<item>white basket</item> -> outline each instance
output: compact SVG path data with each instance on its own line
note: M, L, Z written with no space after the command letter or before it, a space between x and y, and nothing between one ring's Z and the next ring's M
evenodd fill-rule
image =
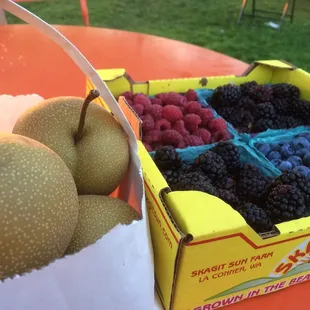
M147 217L142 174L140 161L137 152L137 143L132 129L111 93L94 69L81 53L58 31L30 12L10 0L0 0L0 10L3 9L15 15L38 29L59 45L72 59L99 91L102 98L108 105L125 130L129 137L131 156L130 173L126 184L121 185L121 198L128 201L131 196L130 203L136 202L135 208L141 208L143 219L128 226L119 225L93 245L74 255L59 259L43 269L0 282L0 310L125 310L151 310L154 306L154 277L152 249ZM17 118L23 111L19 110L12 116L12 120Z

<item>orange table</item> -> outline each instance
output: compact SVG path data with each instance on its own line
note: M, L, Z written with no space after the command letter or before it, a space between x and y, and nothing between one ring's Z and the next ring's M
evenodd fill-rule
M135 80L157 79L185 77L194 77L233 74L240 74L247 68L247 64L216 52L176 41L157 37L129 32L88 27L68 26L57 26L58 30L64 34L86 57L96 69L124 67ZM45 98L58 95L85 95L85 79L82 73L63 51L56 44L29 25L9 25L0 27L0 93L20 94L25 93L37 93Z
M227 56L206 49L175 41L152 36L114 30L68 26L56 26L64 35L79 48L95 68L125 68L135 80L193 77L234 74L240 74L247 68L247 64ZM85 78L76 66L59 47L30 26L26 25L11 25L7 26L0 26L0 94L10 94L14 95L36 93L45 98L60 95L85 95ZM310 282L297 285L279 292L245 301L229 307L230 310L254 310L259 309L288 310L305 307L310 301Z

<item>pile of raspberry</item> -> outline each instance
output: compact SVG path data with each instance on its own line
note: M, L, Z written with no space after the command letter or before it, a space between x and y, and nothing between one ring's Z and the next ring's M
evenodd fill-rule
M134 94L128 91L122 94L128 103L142 121L142 141L147 150L150 152L167 145L177 148L185 148L191 146L198 146L211 143L230 140L232 137L227 128L227 124L225 120L221 118L215 118L211 109L202 107L198 100L196 92L191 89L184 94L180 94L175 92L163 93L157 94L153 99L142 93Z

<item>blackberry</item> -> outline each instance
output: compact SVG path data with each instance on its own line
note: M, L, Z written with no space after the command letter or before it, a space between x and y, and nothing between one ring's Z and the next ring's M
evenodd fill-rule
M178 183L180 179L181 175L181 171L177 170L164 170L166 171L162 171L162 174L170 188L173 190L176 190L176 186Z
M218 107L220 108L216 109L217 113L223 118L237 128L238 127L241 125L241 118L238 109L233 107Z
M269 186L271 183L271 179L261 174L262 175L257 175L249 177L250 176L244 176L240 178L240 180L237 185L237 191L239 196L244 198L253 203L261 203L265 199Z
M258 104L255 112L255 118L256 120L263 119L269 119L273 120L274 119L276 114L275 110L273 106L270 102L268 102L264 103Z
M256 109L255 102L255 101L248 96L244 96L242 97L241 97L237 105L238 108L241 108L246 110L253 111Z
M195 183L192 187L191 191L192 190L200 191L202 192L207 193L209 194L217 197L218 196L218 192L217 190L212 184L208 183Z
M247 177L251 178L252 177L261 176L262 174L258 167L255 166L251 164L248 164L242 163L239 168L238 171L238 175L239 179L244 178L242 177Z
M248 202L248 203L243 204L239 211L239 212L243 217L247 223L252 229L258 233L267 232L272 230L273 224L270 218L264 210L256 205Z
M231 192L235 192L236 188L236 181L233 179L229 177L225 177L221 179L216 183L216 187L219 189L227 190Z
M238 128L239 131L242 132L250 132L254 122L254 118L251 112L250 111L242 110L240 112L241 124Z
M218 189L218 197L224 201L235 209L238 209L240 205L240 202L237 196L233 193L227 190L223 189Z
M291 100L294 100L299 99L300 95L300 91L299 88L293 85L286 83L278 83L280 84L276 84L272 85L273 94L275 98Z
M284 128L282 129L294 128L302 125L303 123L303 121L301 119L293 117L294 116L280 116L274 121L275 127L275 128L280 129Z
M304 196L300 190L293 186L289 185L279 185L272 190L268 197L265 208L267 213L276 224L307 216L307 209L305 201Z
M243 109L232 107L221 107L216 110L218 114L222 116L222 117L236 128L239 130L239 129L243 132L249 132L252 125L254 121L254 118L250 111L245 110Z
M265 131L269 129L274 129L276 125L273 120L269 119L259 119L258 121L253 124L252 132L255 133L261 132Z
M264 85L258 85L252 88L250 94L249 94L252 99L257 103L270 102L273 98L273 90L271 86L267 84L262 84Z
M193 166L184 162L181 161L181 163L179 167L177 168L176 169L180 171L182 173L186 173L194 171L193 168Z
M310 102L309 102L305 100L298 100L292 103L293 107L294 115L298 117L303 117L301 118L309 119L310 117ZM309 123L309 120L308 121Z
M240 155L239 148L233 144L229 142L219 142L216 146L211 149L211 151L221 156L225 163L227 168L228 172L232 172L236 170L240 165Z
M246 82L240 85L241 90L243 95L249 95L252 91L253 88L259 85L257 83L256 81L248 81L250 82Z
M276 114L279 115L290 115L290 112L291 114L293 108L291 103L286 99L281 99L277 98L279 99L274 99L271 103L273 106Z
M210 178L212 182L222 178L223 176L227 175L227 169L224 160L217 154L211 151L206 151L206 152L198 156L195 160L195 165L199 168Z
M227 85L217 87L214 92L211 98L210 103L214 108L222 106L233 106L237 104L242 95L240 87L236 85L231 84L227 84Z
M273 128L271 129L285 129L286 127L286 123L284 117L285 116L280 115L276 115L273 121Z
M194 189L196 184L203 184L207 183L210 184L211 182L209 178L203 173L198 171L194 171L192 172L188 172L180 175L180 176L176 184L175 185L175 190L192 190Z
M310 196L310 181L306 179L306 177L299 173L294 171L284 171L281 175L274 180L269 187L269 192L273 190L276 187L280 185L290 185L295 187L301 191L304 195L307 201L309 200Z
M174 169L180 167L181 165L181 159L179 155L176 150L173 147L165 146L155 151L154 161L155 163L159 169L160 170Z
M227 84L222 87L222 93L223 101L225 101L229 103L229 105L233 105L237 104L242 95L240 87L236 85L231 84Z
M185 163L181 162L180 166L178 167L173 167L168 169L162 170L161 171L162 174L169 186L172 190L176 190L176 187L179 182L182 178L184 174L188 173L190 170L191 166Z

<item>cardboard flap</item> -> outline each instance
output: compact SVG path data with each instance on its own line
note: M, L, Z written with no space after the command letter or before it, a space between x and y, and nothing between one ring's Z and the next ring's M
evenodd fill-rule
M165 196L165 200L174 218L183 234L188 235L192 235L195 241L198 238L204 237L221 232L232 230L238 230L247 225L245 221L239 213L226 203L217 197L202 192L192 191L177 191L175 192L171 192Z
M118 102L130 124L131 125L137 139L138 140L142 140L142 121L136 113L130 106L126 100L125 97L121 96L120 96L118 100Z
M142 142L138 141L138 153L142 163L143 163L142 168L144 175L144 179L147 180L151 175L152 179L151 182L152 182L154 189L155 190L157 195L160 195L163 190L168 189L169 191L169 187L167 183L158 169L153 160L143 145ZM147 171L147 175L145 175L145 171Z
M260 61L255 61L254 64L260 64L268 66L275 68L284 69L295 69L296 67L286 62L279 60L262 60Z
M98 74L99 72L102 79L102 80L107 81L112 81L122 77L125 75L126 71L126 70L122 68L120 69L107 69L98 71Z
M249 66L240 77L245 77L251 74L259 68L260 73L256 72L256 76L253 76L252 80L253 79L260 83L266 83L265 79L264 81L260 80L260 77L266 75L271 75L269 76L271 77L266 79L269 80L273 77L272 76L273 69L280 69L282 74L283 70L287 70L291 71L296 70L295 66L283 60L258 60L260 61L255 61L249 65Z

